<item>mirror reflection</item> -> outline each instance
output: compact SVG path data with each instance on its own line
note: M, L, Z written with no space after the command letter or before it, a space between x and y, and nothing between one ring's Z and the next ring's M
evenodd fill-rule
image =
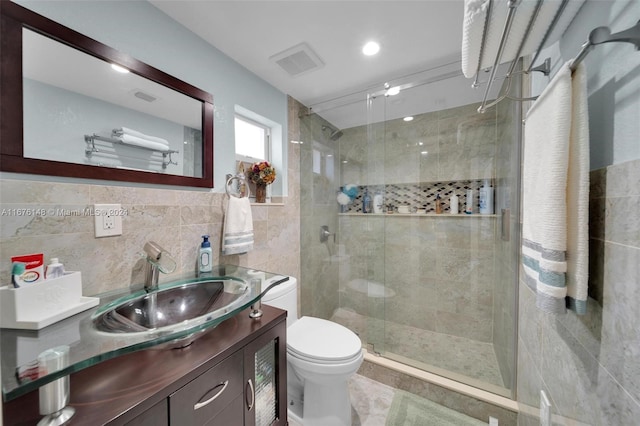
M202 125L202 102L123 69L114 69L111 64L30 30L23 28L23 99L24 158L29 158L123 169L129 169L191 177L202 177L203 138Z

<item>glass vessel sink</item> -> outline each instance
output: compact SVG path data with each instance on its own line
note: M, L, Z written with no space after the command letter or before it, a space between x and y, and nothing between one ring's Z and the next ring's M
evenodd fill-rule
M121 298L98 309L93 316L93 324L98 331L110 333L154 333L159 335L165 332L173 332L188 329L214 319L231 311L245 300L250 293L248 283L227 278L226 280L216 280L196 281L157 290L150 293L136 294Z
M148 293L144 289L124 288L100 295L99 306L77 314L39 330L0 329L2 395L4 400L8 401L25 394L57 379L109 359L143 349L166 349L183 347L224 321L238 314L251 315L251 310L244 310L258 302L269 289L285 281L289 277L230 265L217 265L212 272L196 276L188 274L173 277L174 281L167 283ZM55 370L46 370L39 368L37 357L48 350L63 347L68 351L68 359ZM262 280L257 282L253 280L257 276Z

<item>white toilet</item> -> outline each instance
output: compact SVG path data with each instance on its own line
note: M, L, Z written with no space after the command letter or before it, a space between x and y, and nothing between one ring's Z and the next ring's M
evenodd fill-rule
M363 360L361 341L357 335L342 325L323 319L304 316L298 319L297 302L297 280L291 276L288 281L278 285L269 291L262 299L262 303L288 311L287 321L288 409L289 418L305 426L351 426L351 406L348 388L348 380L359 368Z

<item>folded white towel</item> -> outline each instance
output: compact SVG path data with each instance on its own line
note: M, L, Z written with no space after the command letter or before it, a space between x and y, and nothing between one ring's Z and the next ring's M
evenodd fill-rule
M165 139L158 137L147 135L138 131L125 127L120 127L122 128L113 129L113 132L119 136L128 135L154 142L164 145L165 149L169 149L169 142Z
M250 201L248 197L238 198L232 196L228 198L228 202L224 219L224 227L222 245L222 254L227 255L245 253L253 249L254 236L253 231L253 224Z
M480 52L489 0L465 0L463 24L462 57L462 68L464 75L468 78L474 77L480 60ZM480 70L493 66L497 53L509 8L507 0L493 0L492 10L487 31L485 44ZM537 0L522 0L515 13L510 32L506 38L506 42L500 64L513 60L524 37L531 18L534 12ZM545 0L542 5L521 52L520 56L528 55L536 51L555 16L561 4L561 0ZM583 4L585 0L573 0L568 2L561 16L547 41L546 45L553 43L559 39Z
M588 234L589 146L586 83L584 64L580 65L573 78L567 62L558 72L529 111L526 121L525 132L523 183L523 268L527 285L537 293L537 306L547 312L564 313L567 306L581 314L586 312L588 262Z
M133 145L150 149L160 151L166 151L169 149L166 145L153 141L127 134L123 134L118 138L124 143L129 145Z

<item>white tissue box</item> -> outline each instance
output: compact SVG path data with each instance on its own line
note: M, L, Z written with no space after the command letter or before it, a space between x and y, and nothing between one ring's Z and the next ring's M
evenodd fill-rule
M68 271L62 277L50 279L18 288L8 286L0 287L0 327L4 328L38 330L56 322L98 305L99 297L82 297L82 290L81 271L72 272Z

